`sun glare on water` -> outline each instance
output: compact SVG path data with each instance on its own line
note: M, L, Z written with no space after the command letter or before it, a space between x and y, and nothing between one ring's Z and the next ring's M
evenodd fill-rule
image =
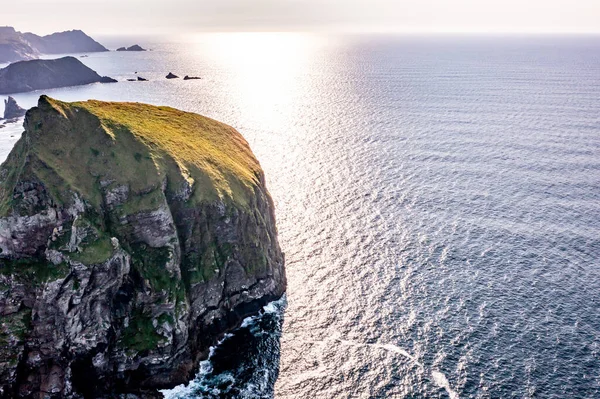
M195 39L199 51L204 52L204 56L212 58L226 73L229 80L226 84L230 103L239 107L254 118L259 118L262 123L267 123L274 128L282 127L293 109L294 101L305 87L308 66L317 46L317 41L311 34L281 33L216 33L199 35Z

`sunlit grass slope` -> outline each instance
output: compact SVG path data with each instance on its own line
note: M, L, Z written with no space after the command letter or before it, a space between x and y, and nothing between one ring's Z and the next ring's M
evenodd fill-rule
M191 189L190 203L218 199L246 206L262 170L243 137L231 127L206 117L166 107L160 107L137 103L118 103L94 101L66 103L42 95L38 107L28 112L25 136L15 147L3 167L10 172L3 180L0 189L0 215L7 214L11 205L11 191L15 183L30 174L42 182L58 202L70 202L73 192L78 192L90 205L101 206L103 190L125 185L132 192L125 207L129 212L154 207L157 192L165 188L173 194Z

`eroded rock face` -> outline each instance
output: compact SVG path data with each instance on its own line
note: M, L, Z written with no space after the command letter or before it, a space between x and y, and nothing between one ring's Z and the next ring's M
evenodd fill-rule
M230 160L215 158L234 195L207 195L212 180L181 157L174 163L168 150L156 151L161 145L134 125L109 128L113 110L122 119L132 105L103 103L64 104L42 96L39 106L27 112L24 134L0 169L0 398L108 398L127 393L130 398L161 397L156 391L189 381L208 348L225 332L238 326L242 319L283 294L286 285L283 256L277 242L273 205L265 186L264 177L241 136L225 125L192 114L146 106L144 118L152 119L154 114L164 123L163 111L176 113L182 120L190 118L190 128L208 125L211 131L186 132L182 137L192 140L198 135L221 141L230 154L233 145L239 150ZM249 171L247 182L225 171L231 161ZM128 174L122 167L138 164L139 171ZM71 137L71 147L63 143L65 137ZM97 109L110 110L100 118ZM85 150L88 160L76 152ZM188 129L178 122L177 129Z
M12 119L21 117L25 115L26 110L19 106L14 98L9 96L7 100L4 100L5 107L4 114L4 119Z

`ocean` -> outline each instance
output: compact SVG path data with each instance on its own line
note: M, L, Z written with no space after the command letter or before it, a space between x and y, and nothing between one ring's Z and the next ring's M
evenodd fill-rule
M168 399L199 398L600 398L600 36L435 36L255 34L202 34L169 40L139 42L151 51L140 53L96 53L80 60L96 71L122 82L45 91L48 95L67 101L91 99L148 102L200 113L232 125L245 136L266 172L268 186L276 205L280 243L286 255L288 282L287 297L270 305L215 347L194 381L165 393ZM15 124L0 130L0 160L4 159L22 128ZM41 92L14 95L21 106L34 106ZM201 80L164 79L167 74L201 76ZM113 38L115 47L135 44ZM140 75L149 82L126 82Z

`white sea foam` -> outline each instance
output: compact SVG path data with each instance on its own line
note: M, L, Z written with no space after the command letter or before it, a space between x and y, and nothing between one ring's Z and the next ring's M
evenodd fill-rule
M335 338L333 339L345 345L360 347L368 347L386 350L387 351L398 354L408 359L413 363L421 368L425 368L423 364L418 361L416 357L412 355L405 349L393 344L378 344L362 343ZM450 384L446 376L442 372L435 370L431 370L431 377L436 386L444 389L448 394L451 399L459 399L459 394L451 388Z

